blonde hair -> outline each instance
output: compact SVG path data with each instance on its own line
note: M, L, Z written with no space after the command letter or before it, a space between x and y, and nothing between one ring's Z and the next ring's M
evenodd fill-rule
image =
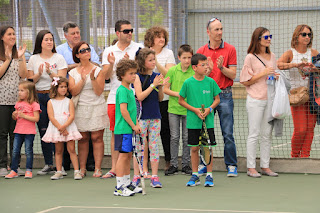
M58 78L60 78L56 81L57 83L57 85L53 84L51 85L49 97L52 99L56 98L58 93L58 88L61 83L66 83L66 84L68 88L68 79L64 77L59 76ZM68 92L64 95L67 96L68 96L69 93ZM55 80L54 78L52 82L55 82Z
M21 86L28 91L28 95L26 101L30 104L32 104L34 102L38 102L38 97L36 92L35 85L34 83L26 80L24 80L19 82L19 86ZM19 97L19 100L17 101L22 101Z
M308 48L312 47L313 35L313 31L311 27L305 24L301 24L303 25L298 25L295 29L293 33L292 39L291 42L291 47L294 48L295 48L297 44L298 45L299 41L298 43L298 38L301 32L306 28L310 30L311 36L309 44L307 46Z

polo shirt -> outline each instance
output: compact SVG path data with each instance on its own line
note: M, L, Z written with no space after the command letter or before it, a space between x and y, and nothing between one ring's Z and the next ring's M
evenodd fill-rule
M219 47L213 50L210 46L210 41L205 45L201 47L197 50L197 53L199 53L211 58L213 60L214 64L214 65L213 69L209 75L209 77L213 78L221 89L224 89L228 87L233 85L233 80L225 76L217 66L216 60L217 60L220 55L222 55L224 59L223 64L224 67L228 68L232 66L237 66L237 62L236 51L235 47L222 40L222 41Z
M73 59L72 53L72 49L71 48L68 44L67 42L64 43L56 47L56 51L63 56L66 61L68 65L74 64L75 63ZM93 46L89 45L91 49L91 61L97 64L100 64L99 57L96 52Z
M116 100L115 101L116 93L116 92L118 88L121 84L121 82L117 79L116 72L117 63L122 59L126 53L129 55L129 59L134 60L135 58L136 53L140 46L142 49L144 45L131 41L130 45L127 47L122 51L122 50L118 48L118 42L114 45L109 47L104 50L102 60L102 65L105 65L110 64L108 60L108 54L112 51L115 57L115 62L113 68L113 73L110 79L110 92L108 96L107 103L108 104L115 104Z
M170 77L169 81L170 85L170 90L171 90L175 92L180 92L180 91L185 80L193 76L195 72L194 71L190 65L187 70L183 72L181 67L181 63L178 64L178 65L171 67L168 71L166 75L166 77ZM169 96L168 111L170 113L178 115L187 115L187 109L181 106L178 102L179 98L174 96Z

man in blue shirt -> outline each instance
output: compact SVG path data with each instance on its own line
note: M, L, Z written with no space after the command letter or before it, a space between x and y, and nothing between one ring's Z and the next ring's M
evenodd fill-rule
M68 70L66 71L69 71L79 65L74 62L72 54L72 50L75 45L81 41L81 38L79 26L76 23L72 22L66 22L63 26L64 35L67 41L64 43L56 47L56 51L63 56L66 61L68 65ZM94 165L94 160L93 153L92 142L90 139L89 144L89 152L87 162L87 170L92 171L94 171L95 166ZM65 170L69 170L70 168L70 162L71 164L69 153L68 154L67 149L65 146L63 157L63 165ZM93 46L90 45L91 51L91 62L98 66L100 66L100 64L99 57L95 51Z
M72 50L75 45L81 41L81 38L79 26L76 23L72 22L66 22L63 26L64 35L67 41L65 43L58 46L56 48L57 53L62 54L65 59L68 65L68 71L76 67L77 65L73 60L72 54ZM91 51L91 62L98 66L100 65L99 57L96 52L93 46L90 45Z

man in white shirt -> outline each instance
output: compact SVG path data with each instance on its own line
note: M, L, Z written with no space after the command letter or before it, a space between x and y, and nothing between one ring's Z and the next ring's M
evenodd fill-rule
M108 114L110 122L110 129L112 132L111 142L111 147L112 167L110 171L103 176L103 178L110 178L115 176L116 174L115 168L119 153L119 152L114 150L114 137L115 115L115 100L116 92L121 83L117 78L115 73L117 64L121 59L126 58L134 60L139 47L143 48L143 45L137 43L132 40L133 29L130 22L127 20L120 20L115 23L115 31L118 38L118 42L116 44L105 49L103 53L102 62L103 70L106 74L106 79L110 79L110 92L107 100L108 108Z

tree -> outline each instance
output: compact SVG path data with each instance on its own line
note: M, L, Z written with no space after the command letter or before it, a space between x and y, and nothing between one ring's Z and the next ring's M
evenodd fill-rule
M143 27L148 29L149 28L155 25L162 25L164 17L163 10L164 9L160 6L156 7L154 0L140 0L139 2L139 6L141 9L141 11L139 15L138 16L140 21L140 25Z
M5 5L8 5L10 2L10 0L0 0L0 8ZM8 17L2 14L0 14L0 21L4 21L8 20Z

